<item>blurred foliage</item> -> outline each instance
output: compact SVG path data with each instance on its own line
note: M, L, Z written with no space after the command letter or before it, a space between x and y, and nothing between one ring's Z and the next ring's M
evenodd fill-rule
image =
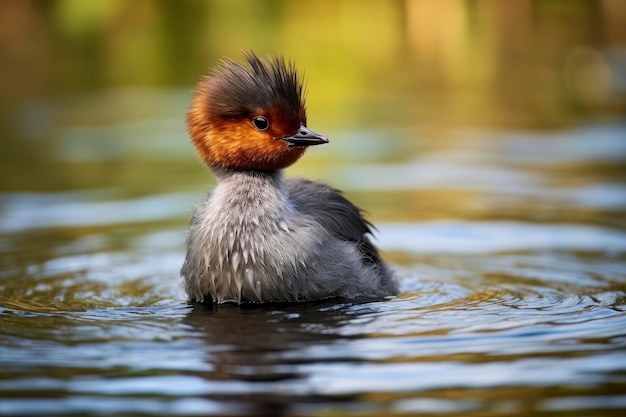
M327 0L304 1L270 0L257 1L235 0L194 1L118 0L1 0L0 5L0 106L3 114L15 117L16 104L33 97L61 96L77 92L130 87L192 87L204 70L222 56L240 57L240 50L252 49L261 54L281 53L295 60L308 74L311 105L328 117L340 118L348 124L366 122L420 123L538 127L559 126L576 120L622 114L626 108L626 4L621 0L524 1L508 2L448 0L437 1Z

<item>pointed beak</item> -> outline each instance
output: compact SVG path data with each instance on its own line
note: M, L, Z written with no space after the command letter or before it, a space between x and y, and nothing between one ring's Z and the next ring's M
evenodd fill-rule
M324 136L313 131L309 129L304 125L300 125L300 126L295 134L289 136L279 137L278 139L285 141L291 146L310 146L324 144L329 143L328 139Z

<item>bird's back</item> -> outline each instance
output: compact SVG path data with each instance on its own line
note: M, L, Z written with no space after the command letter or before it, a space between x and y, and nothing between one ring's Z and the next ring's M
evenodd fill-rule
M389 294L397 294L397 288L393 274L382 259L377 249L372 243L370 239L373 227L371 223L364 219L362 210L347 200L339 190L324 184L300 178L286 180L290 201L296 210L303 214L314 218L321 226L337 239L353 244L359 253L365 268L372 268L376 270L380 278L380 290L389 290Z

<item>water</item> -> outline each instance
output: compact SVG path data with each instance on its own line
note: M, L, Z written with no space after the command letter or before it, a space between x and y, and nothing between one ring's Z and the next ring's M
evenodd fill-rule
M398 415L621 415L626 407L626 274L625 187L621 171L614 168L626 159L626 124L598 124L550 133L536 132L453 130L434 141L417 128L368 130L366 149L358 131L331 131L331 146L312 150L289 175L307 175L346 189L349 197L369 210L379 229L375 237L401 279L402 295L381 300L329 300L309 303L250 306L187 305L178 274L183 258L184 229L194 203L202 199L212 180L195 161L186 140L124 143L131 137L151 134L156 127L147 121L141 125L113 124L89 128L88 140L109 134L109 153L75 145L76 127L63 128L51 147L59 170L82 169L93 177L75 179L91 187L45 192L4 192L0 197L0 246L2 253L0 292L0 412L4 415ZM111 178L97 173L128 163L129 181L123 186L107 183ZM378 147L390 137L400 137L397 146L418 145L411 154ZM182 123L160 123L162 137L182 137ZM183 101L188 95L163 92L161 101Z

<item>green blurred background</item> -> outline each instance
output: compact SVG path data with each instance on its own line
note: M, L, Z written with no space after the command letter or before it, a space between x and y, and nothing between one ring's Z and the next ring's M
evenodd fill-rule
M430 140L445 143L447 130L463 128L528 130L550 130L623 118L626 108L626 5L623 0L521 0L515 1L437 0L252 1L236 0L200 1L110 0L0 0L0 191L50 191L127 184L137 193L179 186L204 168L190 163L193 152L187 141L183 120L196 81L224 55L240 60L242 50L254 50L259 54L280 53L293 60L307 74L309 125L319 132L367 132L382 128L419 127ZM364 141L362 149L335 148L348 152L377 152L394 160L411 150L410 138ZM154 171L172 170L154 182Z

